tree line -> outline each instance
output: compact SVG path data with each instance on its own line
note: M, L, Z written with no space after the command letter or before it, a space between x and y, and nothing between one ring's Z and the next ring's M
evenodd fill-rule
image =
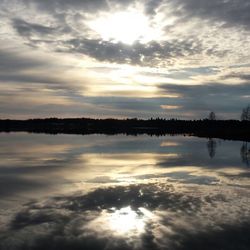
M241 119L241 121L250 121L250 105L248 105L244 108L243 109L240 117ZM211 111L208 116L208 119L211 120L216 120L216 117L215 112Z

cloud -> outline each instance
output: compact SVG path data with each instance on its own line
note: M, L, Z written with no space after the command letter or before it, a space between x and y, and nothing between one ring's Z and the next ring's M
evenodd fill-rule
M146 0L144 6L146 14L151 15L155 15L156 13L156 9L161 6L164 2L163 0Z
M110 11L118 8L123 9L136 4L140 3L142 7L144 7L146 14L155 15L160 8L169 7L173 15L177 16L184 20L192 19L195 17L205 20L220 22L226 26L235 26L239 25L247 29L248 29L250 20L249 15L250 6L248 2L244 0L239 0L236 2L233 0L212 0L208 2L205 0L179 0L175 1L165 0L146 0L142 1L130 0L123 1L119 0L86 0L82 1L78 0L74 0L69 2L65 0L46 1L32 0L22 0L22 3L26 5L29 8L35 7L37 11L41 11L57 13L58 12L69 13L75 11L75 12L96 13L100 11ZM2 4L7 6L7 3Z
M15 18L13 20L13 26L21 36L29 37L30 36L37 33L43 36L48 34L52 34L56 31L56 27L49 27L38 24L35 24L29 23L21 19Z
M43 61L33 57L23 56L18 53L18 51L5 49L1 49L0 52L1 61L0 68L0 73L11 73L22 70L27 69L25 70L32 68L37 68L41 67L46 63Z
M0 233L0 250L25 249L99 249L172 249L183 250L189 248L199 248L203 243L213 247L227 248L233 244L240 249L248 249L249 241L245 241L250 218L248 172L239 162L241 142L218 142L217 147L218 153L212 161L207 155L206 140L198 138L174 137L159 138L141 137L128 137L86 136L85 140L75 135L55 136L19 134L1 134L1 149L0 177L1 194L5 200L26 203L21 207L13 206L2 215L7 226L2 226ZM117 184L120 176L125 176L123 181ZM165 147L161 147L163 141L169 144ZM54 194L54 186L59 187ZM126 176L129 184L125 186ZM73 188L74 192L69 191L69 187ZM32 201L27 202L31 195ZM235 238L228 240L234 234ZM47 198L41 198L44 194Z
M235 206L232 199L218 192L213 195L208 194L200 189L199 196L195 196L192 192L178 192L172 185L159 183L118 186L97 189L87 194L73 194L69 196L57 196L41 202L31 202L15 215L9 225L8 230L0 234L0 245L2 249L24 248L28 246L32 249L42 248L51 249L79 249L83 247L87 249L156 249L167 248L182 250L197 247L207 242L212 246L225 247L237 244L237 249L243 249L249 247L249 241L242 240L248 233L249 226L246 221L249 211L245 211L246 215L239 219L241 213L233 210L227 215L223 207L230 209ZM129 231L124 234L113 229L113 222L118 212L120 217L124 216L135 215L134 219L143 226L142 231L137 231L135 226L132 237ZM228 241L228 236L233 233L234 237ZM231 218L228 222L226 217ZM128 224L132 222L128 220Z
M104 249L108 247L119 247L119 249L131 249L134 243L123 238L115 237L109 229L109 225L105 225L106 229L102 232L97 232L98 228L94 229L89 228L91 224L98 218L102 220L102 224L106 222L106 217L112 216L112 207L118 210L132 201L134 203L132 206L135 211L138 211L139 207L147 205L151 208L156 208L159 204L160 199L168 207L172 210L172 202L185 206L191 209L191 203L195 203L199 201L188 201L188 199L180 199L181 195L175 198L174 194L169 195L159 192L158 188L151 185L136 185L128 187L118 187L102 189L98 189L86 195L76 195L65 197L55 197L42 204L37 203L29 203L26 208L15 216L10 225L10 231L0 235L2 249L9 245L11 250L13 246L24 247L30 244L31 239L33 243L31 249L36 249L38 246L47 249L64 249L63 246L73 249L77 249L81 247L93 249ZM153 195L156 191L158 195L155 199ZM163 194L165 199L160 198ZM27 234L26 240L23 236ZM33 228L32 233L29 229Z
M175 65L185 58L187 62L196 63L200 60L207 58L207 64L210 60L214 61L218 58L222 58L227 57L233 47L240 46L232 40L229 46L222 47L219 40L224 39L223 35L224 33L220 26L216 26L218 37L215 41L213 33L203 34L203 31L199 33L199 23L191 17L196 15L191 13L184 22L185 30L179 30L178 18L183 19L182 15L188 15L189 11L196 10L199 14L201 9L212 8L216 9L223 1L214 1L210 4L206 4L204 1L197 3L197 1L178 1L169 3L169 1L153 1L149 0L141 3L141 8L151 9L155 18L158 14L155 9L166 6L171 5L169 16L177 19L172 25L174 27L172 32L165 31L160 41L154 40L147 44L143 44L138 40L131 46L118 42L103 40L95 31L90 29L87 24L89 20L93 20L94 16L84 16L91 10L98 14L101 9L107 15L110 11L114 12L119 10L123 10L129 5L133 5L137 3L136 1L74 1L69 4L67 1L59 0L53 2L25 1L31 13L34 2L38 9L46 10L46 15L50 16L49 21L45 22L43 18L36 18L31 22L22 16L18 17L12 18L12 26L23 39L27 40L29 45L41 48L46 48L53 51L67 51L70 53L75 53L87 55L102 62L106 62L155 67L161 66L163 67ZM191 29L186 25L187 21L197 25L198 30ZM149 17L150 26L154 26L159 25L154 18ZM203 30L210 30L206 22ZM214 12L204 11L204 13L212 13L211 17ZM175 13L176 9L183 14ZM231 1L227 2L231 7ZM195 60L190 57L195 56Z
M250 26L250 18L249 14L250 10L250 5L248 1L242 0L235 1L231 0L223 1L225 0L213 0L209 1L203 0L178 0L173 2L173 6L177 9L176 14L182 15L187 20L194 17L197 17L204 20L220 22L225 27L234 27L239 25L248 30Z
M204 113L213 110L216 112L225 114L230 112L234 113L238 113L239 118L241 113L242 108L248 103L248 100L243 96L250 95L249 83L241 84L236 84L232 85L213 83L208 84L198 85L175 85L165 84L159 85L159 91L162 91L167 94L176 94L182 96L181 100L178 102L186 111L191 110L194 112L202 112Z
M131 46L121 43L114 43L100 40L78 39L73 39L65 42L66 47L66 51L71 52L75 52L84 54L96 59L100 61L105 61L114 63L140 65L149 66L172 63L170 61L177 60L179 57L190 56L202 53L202 47L199 41L191 40L193 39L166 41L161 43L154 41L147 44L142 44L139 42L137 42Z
M100 116L133 117L137 116L145 118L158 116L184 118L203 118L205 113L212 109L223 118L239 118L242 107L246 105L248 93L249 72L249 42L249 4L244 0L235 1L212 0L208 2L204 0L179 0L175 1L163 0L124 1L118 0L69 1L63 0L48 1L28 0L1 1L1 52L0 76L2 97L0 114L4 117L17 116L23 118L34 116ZM90 28L89 22L108 17L114 13L135 10L141 12L151 29L161 36L152 36L152 40L146 43L140 38L130 45L117 41L105 39L96 31ZM31 97L32 94L49 100L47 105L43 102L34 101ZM161 98L175 92L179 95L172 98ZM133 68L135 73L126 72L125 66ZM177 87L168 86L168 83L178 84ZM162 109L161 107L176 107L176 109ZM238 87L225 86L238 83ZM203 87L212 83L217 86ZM218 87L220 81L226 84ZM100 67L108 70L100 72ZM197 87L188 86L196 83ZM21 96L26 96L21 103ZM8 102L11 97L13 102Z
M146 44L143 44L138 41L131 45L128 45L121 42L115 43L111 41L105 41L101 39L94 39L77 37L73 39L63 39L65 31L62 27L62 33L58 27L50 27L37 24L18 19L13 19L13 26L21 36L29 41L30 46L40 46L45 44L53 50L56 51L61 51L71 53L83 54L100 61L122 64L127 64L147 66L157 66L161 65L164 66L170 64L182 57L187 57L195 55L200 55L202 52L215 54L219 53L215 50L206 51L203 47L201 42L193 37L182 39L174 39L167 41L158 42L156 41L152 41ZM48 35L53 35L48 39L44 38ZM33 38L37 35L41 36L38 38ZM69 33L70 31L72 28L69 28Z
M25 4L29 6L33 4L35 4L35 5L38 10L42 10L50 12L51 11L60 11L69 12L74 10L76 11L83 10L87 12L95 12L99 10L107 9L108 5L106 0L83 0L85 1L77 0L73 0L69 2L66 0L45 1L33 0L22 0L24 4Z
M4 199L9 199L10 197L14 198L17 193L27 192L30 190L31 186L33 190L37 190L42 188L44 187L43 183L41 183L37 180L31 180L27 178L23 177L3 175L2 171L1 170L0 183L0 194L3 200ZM8 188L5 187L9 186L8 187Z
M242 80L246 82L249 82L250 80L250 74L246 73L237 73L233 72L223 77L223 79L234 79L234 78Z

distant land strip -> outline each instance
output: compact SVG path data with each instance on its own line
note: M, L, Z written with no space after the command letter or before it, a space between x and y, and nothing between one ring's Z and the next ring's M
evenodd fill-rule
M79 134L83 135L92 134L102 134L113 135L117 134L136 135L146 134L152 136L176 135L181 134L210 138L217 138L235 140L250 141L250 121L228 120L211 120L207 119L201 120L194 120L160 119L162 118L144 120L135 118L133 119L102 119L80 118L66 118L62 119L56 118L48 118L44 119L14 120L0 120L0 132L26 132L37 133L60 134Z

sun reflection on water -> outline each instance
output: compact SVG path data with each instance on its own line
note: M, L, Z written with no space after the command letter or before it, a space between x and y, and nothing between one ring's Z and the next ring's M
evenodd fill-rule
M119 209L113 208L109 210L103 210L100 216L89 224L88 227L97 231L105 232L112 235L119 237L127 238L132 237L139 237L146 232L146 227L149 222L155 218L154 214L148 210L142 207L134 210L131 206L126 206L128 207L123 207Z
M129 233L138 234L136 235L143 233L145 228L145 219L144 214L139 211L137 212L133 210L132 210L130 206L128 206L115 211L110 217L108 220L108 223L111 230L121 235Z

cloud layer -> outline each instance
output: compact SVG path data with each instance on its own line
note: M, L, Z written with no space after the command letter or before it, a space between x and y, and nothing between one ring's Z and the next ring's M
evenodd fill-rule
M249 53L250 29L249 5L246 1L220 0L203 1L193 0L179 0L175 1L163 0L156 1L146 0L141 1L131 0L125 1L105 0L83 1L74 0L70 2L62 0L48 1L26 0L0 0L1 47L0 86L2 91L0 115L4 118L42 116L57 116L132 117L136 116L145 118L159 116L185 118L203 118L211 110L220 113L218 117L239 119L242 108L248 104L249 94L250 57ZM125 13L129 17L143 17L145 30L137 37L138 28L133 31L132 23L140 20L127 20L131 27L126 27L126 20L120 18ZM124 38L129 29L135 40L128 44ZM111 22L113 13L117 15L117 23ZM32 96L42 96L41 100L34 101ZM163 110L164 106L181 108ZM176 93L173 99L169 97L172 92ZM11 103L5 96L13 97ZM102 25L96 30L96 24ZM48 99L47 105L42 100ZM109 103L111 95L113 102Z

